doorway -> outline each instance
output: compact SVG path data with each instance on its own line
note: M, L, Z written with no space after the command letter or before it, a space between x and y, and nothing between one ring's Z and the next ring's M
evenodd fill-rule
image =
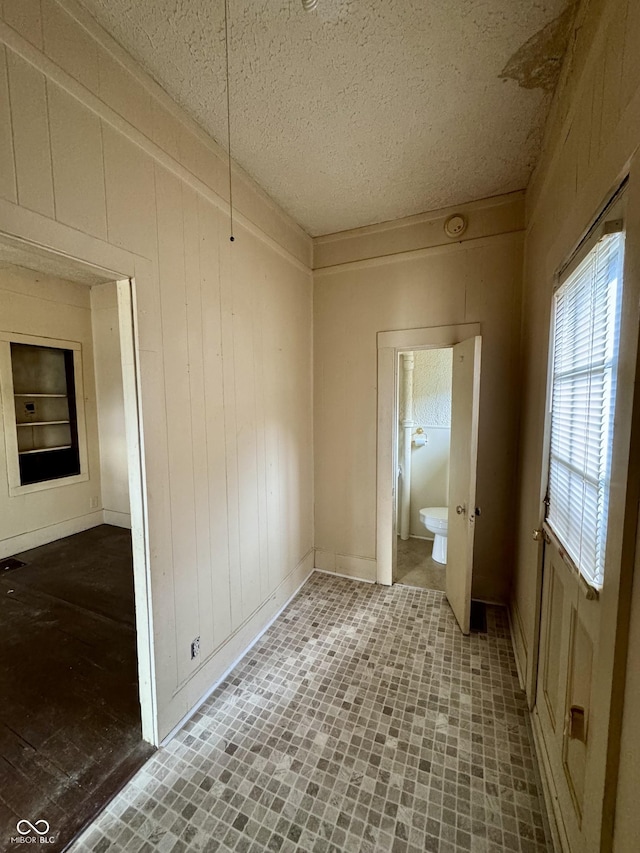
M396 531L393 576L394 583L445 591L448 535L448 502L451 425L452 347L405 351L398 354L397 446Z
M389 584L400 582L444 591L464 634L470 631L473 546L476 515L480 513L475 502L481 344L478 323L456 326L378 333L378 410L377 557L378 582ZM430 437L434 451L417 460L417 452L429 447ZM416 362L422 371L415 380Z
M134 282L75 270L71 260L54 264L26 248L0 247L0 398L2 402L0 477L3 481L0 518L0 573L2 616L0 621L2 714L0 718L0 812L1 838L18 837L20 821L41 821L50 851L62 850L145 761L154 749L147 665L139 651L147 645L148 601L138 593L142 576L146 588L147 562L139 543L145 539L142 479L132 303Z
M534 536L539 543L542 581L538 660L533 726L563 850L610 849L617 776L620 696L624 687L623 673L627 629L624 587L630 588L636 540L637 500L635 496L633 382L636 375L637 327L634 311L639 294L625 255L626 199L624 183L559 273L552 300L548 377L543 515Z

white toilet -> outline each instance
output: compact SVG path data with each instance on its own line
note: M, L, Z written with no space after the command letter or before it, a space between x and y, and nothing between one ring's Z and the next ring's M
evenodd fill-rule
M441 564L446 564L447 560L448 509L447 507L427 507L419 510L420 519L423 525L429 532L434 534L434 541L432 553L432 559Z

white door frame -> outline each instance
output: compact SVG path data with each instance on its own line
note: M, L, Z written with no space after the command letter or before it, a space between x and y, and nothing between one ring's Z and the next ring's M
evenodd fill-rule
M377 583L390 586L393 582L394 517L396 480L394 468L394 450L397 439L397 419L396 406L398 371L398 354L403 351L421 349L450 347L464 340L481 334L480 323L463 324L377 332L377 355L378 359L377 380L378 397L377 442L377 503L376 538Z
M141 417L138 330L136 303L136 277L144 281L151 280L152 263L144 258L85 235L79 240L77 231L33 213L20 211L21 216L4 217L5 205L0 203L0 242L5 258L12 263L38 269L52 275L90 285L115 281L117 285L119 329L121 347L128 471L130 495L139 696L143 739L155 746L159 745L153 626L143 425Z

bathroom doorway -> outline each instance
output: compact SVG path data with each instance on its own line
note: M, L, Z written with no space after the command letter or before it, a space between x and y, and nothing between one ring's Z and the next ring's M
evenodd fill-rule
M444 591L446 578L449 474L451 429L452 347L407 350L398 354L397 440L396 444L397 464L395 561L393 577L395 583Z
M378 333L377 565L377 581L383 584L400 584L444 591L463 633L470 632L471 594L475 524L481 509L475 505L480 383L481 338L479 324L461 325Z

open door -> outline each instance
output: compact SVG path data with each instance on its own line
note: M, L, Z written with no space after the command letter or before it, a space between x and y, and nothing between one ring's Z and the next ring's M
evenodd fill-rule
M476 502L476 478L478 433L481 348L481 335L466 339L453 347L452 394L449 497L448 502L448 546L446 576L446 594L463 634L470 634L471 591Z

